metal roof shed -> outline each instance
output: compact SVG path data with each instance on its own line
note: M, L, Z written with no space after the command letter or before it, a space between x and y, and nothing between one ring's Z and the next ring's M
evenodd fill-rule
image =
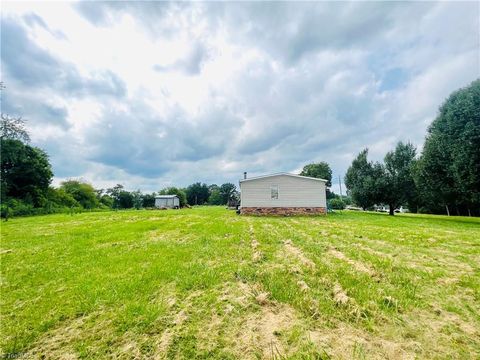
M155 207L160 208L178 208L180 207L180 203L179 199L177 195L157 195L155 198Z

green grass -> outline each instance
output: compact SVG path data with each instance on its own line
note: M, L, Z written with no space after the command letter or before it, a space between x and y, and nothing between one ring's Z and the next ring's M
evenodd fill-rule
M216 206L173 211L128 211L17 218L1 223L1 318L0 355L13 354L36 358L214 358L371 359L423 358L474 359L480 357L480 219L419 215L399 215L392 217L383 214L344 212L321 217L244 217Z

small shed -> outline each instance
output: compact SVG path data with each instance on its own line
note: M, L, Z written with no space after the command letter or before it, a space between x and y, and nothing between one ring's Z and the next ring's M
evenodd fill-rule
M286 173L281 173L247 178L244 172L244 179L240 180L241 197L240 214L276 214L280 215L301 214L326 214L326 180Z
M176 195L157 195L155 198L155 207L160 208L179 208L180 206L180 201L178 196Z

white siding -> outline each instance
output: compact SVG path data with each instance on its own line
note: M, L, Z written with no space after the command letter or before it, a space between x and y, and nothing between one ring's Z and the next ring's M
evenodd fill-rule
M296 177L285 175L278 175L267 177L245 181L240 183L241 193L241 207L326 207L326 187L324 182L305 178ZM277 185L278 187L278 199L271 199L271 187Z
M167 205L167 199L163 198L157 199L159 198L155 199L155 207L166 207Z

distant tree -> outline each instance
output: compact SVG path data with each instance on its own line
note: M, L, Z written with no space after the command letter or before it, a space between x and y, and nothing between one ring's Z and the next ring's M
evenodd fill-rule
M452 93L440 108L439 114L430 126L415 173L415 180L420 190L420 195L427 208L434 211L440 206L444 208L449 215L453 207L459 212L463 211L468 214L475 213L480 216L480 163L480 80L476 80L467 87Z
M240 192L236 190L235 190L231 196L228 203L229 206L236 206L240 204Z
M75 207L80 207L81 205L71 195L67 193L64 189L60 188L57 189L50 186L47 193L47 201L51 207L66 207L70 208Z
M191 205L202 205L208 202L208 200L210 193L208 186L204 183L197 182L188 186L186 190L187 202Z
M118 184L113 187L106 190L106 192L113 200L112 208L116 209L120 208L120 194L123 190L124 192L124 186L120 184Z
M158 195L177 195L179 199L180 205L180 207L184 207L187 203L187 198L185 189L181 189L176 187L168 187L159 191Z
M100 201L101 198L105 192L105 190L103 189L95 189L95 193L98 201Z
M107 194L104 194L100 197L99 202L101 204L109 208L113 208L114 200L112 197Z
M218 190L219 192L220 188L217 184L212 184L208 186L209 191L211 192L217 190Z
M155 199L156 193L154 192L150 194L143 194L142 199L142 206L145 208L150 208L155 206Z
M236 190L236 186L234 184L230 183L223 183L220 188L220 192L222 204L228 204L229 201L235 197Z
M344 202L346 206L354 204L353 203L353 202L350 196L345 195L344 194L341 198L343 202Z
M118 208L121 209L129 209L134 207L134 200L132 195L133 194L127 191L123 190L119 192L118 197Z
M381 190L380 201L389 205L389 214L394 216L394 210L401 205L412 204L416 201L417 193L413 175L413 171L415 163L416 149L411 143L405 143L399 142L394 151L388 152L384 159L384 164L383 179L377 179L382 181L382 187L377 190Z
M305 176L324 179L325 180L327 180L327 184L326 182L327 187L331 187L332 173L332 171L328 163L324 162L318 162L320 163L315 163L309 164L304 166L300 174L301 176Z
M218 187L217 185L217 187L212 189L210 192L209 201L208 199L208 204L213 205L220 205L224 204L222 197L222 196Z
M81 181L72 179L73 180L68 180L61 183L60 189L64 190L68 194L72 196L83 208L87 209L91 209L95 208L99 206L99 202L97 198L97 194L95 190L92 185Z
M326 184L327 188L326 193L327 199L333 198L332 192L330 190L332 178L332 171L328 163L324 162L320 162L318 163L312 163L304 166L300 174L301 176L305 176L323 179L328 181Z
M15 118L3 113L2 112L0 121L1 177L1 183L0 200L2 204L6 203L7 198L18 199L36 207L46 206L49 189L49 185L53 177L53 173L48 159L48 155L42 150L27 144L30 140L25 124L25 120L19 117ZM0 89L4 88L3 83L0 83Z
M374 205L379 200L381 191L382 184L378 182L380 179L384 179L384 170L381 164L369 162L367 158L368 153L368 149L364 149L353 161L351 165L348 169L345 178L345 184L347 188L349 196L351 196L356 205L366 209Z
M0 139L1 163L1 202L5 201L8 197L20 199L31 203L35 206L41 206L44 204L49 186L53 176L47 153L40 149L23 143L19 140L3 137Z
M131 192L133 207L138 210L142 208L143 200L142 194L140 190L136 190L136 191Z
M2 113L0 123L0 138L3 139L18 140L24 142L30 142L30 137L26 129L25 125L26 121L20 117L11 117L8 115Z

